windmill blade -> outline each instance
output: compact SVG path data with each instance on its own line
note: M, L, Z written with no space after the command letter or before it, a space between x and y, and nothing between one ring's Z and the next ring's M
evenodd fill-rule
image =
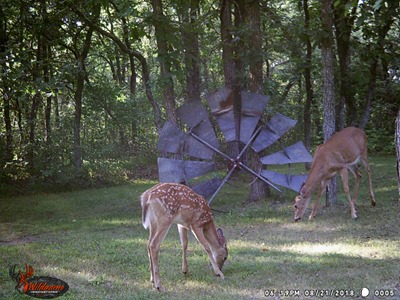
M295 144L288 147L283 150L266 156L261 158L261 162L266 165L277 165L295 163L301 163L312 162L312 157L305 147L303 143L300 141Z
M278 185L288 188L297 192L299 192L302 186L307 179L308 175L292 175L284 174L269 170L261 170L261 175L270 181Z
M233 98L232 89L222 88L214 92L206 94L205 97L206 98L211 109L212 114L215 115L223 113L228 111L229 110L233 110Z
M277 113L270 119L253 143L252 147L254 151L259 152L264 149L268 147L274 143L298 122L294 120L279 113Z
M236 140L236 131L234 118L234 114L233 109L222 114L216 115L215 117L219 126L220 129L224 135L225 141L227 142L231 142Z
M159 178L160 182L178 182L176 183L185 182L186 178L184 169L184 161L182 160L178 160L163 158L158 158L158 164Z
M212 126L209 120L205 119L200 123L198 124L193 128L191 130L192 133L196 134L196 136L210 145L217 150L220 146L220 144L217 137L216 136Z
M240 140L243 144L247 144L251 138L254 131L259 121L260 117L259 116L251 117L247 116L243 116L241 117L240 136Z
M214 152L214 151L203 144L191 136L187 135L184 146L183 151L184 149L183 153L193 157L199 158L207 160L211 160L213 158Z
M175 159L162 158L158 158L158 162L159 178L160 182L184 182L188 180L208 173L214 170L215 166L214 162L194 161L186 161Z
M269 97L256 93L249 93L251 92L242 91L241 95L242 99L242 113L240 131L240 141L245 144L249 142L256 127L260 119L267 104Z
M215 177L211 179L203 182L195 186L191 187L195 192L201 195L205 198L210 198L219 187L222 183L222 179L219 177Z
M208 119L207 111L206 110L199 100L197 101L190 101L177 109L177 115L181 121L182 121L191 128L195 127L197 125L203 121Z
M177 126L167 120L159 135L159 138L157 146L158 151L162 153L166 153L183 154L183 149L186 137L186 134L180 130Z
M158 143L157 148L162 153L171 153L184 155L188 155L192 157L209 160L211 160L214 154L214 151L186 133L182 131L175 125L171 122L167 121L162 130L160 134ZM202 135L212 143L215 144L216 137L212 130L211 125L209 125L209 130L202 132Z
M211 109L212 114L214 115L219 126L219 127L223 134L226 142L236 141L236 132L235 119L233 109L233 94L231 89L222 88L212 93L209 93L205 96Z
M199 138L211 145L215 148L219 148L219 143L208 117L206 110L200 101L190 101L177 109L177 114L180 120L186 124L190 129L189 136L191 131L196 134ZM200 143L192 137L188 137L186 141L188 145L185 145L185 152L194 157L210 160L213 158L214 151L208 147L204 146L204 144Z
M252 116L262 116L262 115L267 104L269 99L269 97L261 94L255 93L251 93L246 91L242 91L241 93L242 101L242 113L243 115Z
M233 99L232 90L224 88L213 93L206 95L208 102L222 132L226 141L229 142L236 140L236 131L234 114L233 109ZM245 144L249 141L267 104L269 97L260 94L243 91L241 93L242 115L240 125L240 141Z

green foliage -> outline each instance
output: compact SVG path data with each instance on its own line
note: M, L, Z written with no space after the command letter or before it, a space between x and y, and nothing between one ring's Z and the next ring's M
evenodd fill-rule
M177 106L187 101L185 49L183 33L196 33L199 39L201 86L202 95L224 85L220 30L220 5L218 1L200 1L196 19L186 22L189 10L186 2L163 1L163 19L155 18L150 3L141 1L66 1L62 2L46 1L35 2L4 0L0 8L0 59L2 107L0 118L0 176L3 190L12 184L28 187L21 190L32 190L32 186L56 188L117 183L129 178L137 167L144 176L153 176L155 165L157 133L153 107L144 86L143 64L136 57L131 61L126 51L116 42L116 38L130 51L137 51L146 59L149 75L148 86L164 117L166 110L162 97L167 80L160 76L160 60L167 60L170 64ZM370 147L373 152L393 153L393 122L400 104L399 65L398 51L399 47L398 1L347 1L335 0L333 5L340 13L337 17L343 26L351 15L354 21L349 43L351 50L351 62L350 75L357 120L346 120L345 126L354 123L359 124L366 110L366 101L370 86L370 67L373 60L378 59L375 89L367 130L370 137ZM304 77L305 59L305 38L309 37L312 44L311 66L314 101L312 108L311 144L321 143L322 106L321 73L319 44L320 38L320 1L308 1L310 23L307 29L304 23L303 3L296 1L269 1L260 4L263 49L264 93L271 96L266 111L267 116L280 112L299 121L299 125L285 139L290 140L302 136L305 95ZM73 152L78 146L74 136L77 78L81 71L85 77L79 145L85 163L82 170L75 169ZM157 43L153 25L161 23L168 49L166 57L157 57ZM85 34L91 25L95 25L87 58L82 66L78 65L80 51L85 43ZM13 159L8 162L5 157L7 126L11 126ZM232 33L237 37L248 41L249 26L246 24ZM254 53L254 49L246 49L238 55L247 63L260 53ZM99 20L92 20L94 8L101 4ZM6 96L9 102L9 122L4 108ZM338 92L339 88L339 64L335 66ZM249 83L247 68L242 82ZM102 34L99 27L115 38Z

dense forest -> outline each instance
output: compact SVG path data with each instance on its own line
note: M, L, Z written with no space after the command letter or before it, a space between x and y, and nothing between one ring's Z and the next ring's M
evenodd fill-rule
M1 70L0 167L1 189L23 190L43 187L59 189L81 186L116 183L129 179L156 175L157 137L166 119L176 123L175 109L189 100L203 101L204 94L224 86L270 95L266 116L279 112L299 121L290 134L301 138L309 149L322 142L326 132L352 126L364 128L369 136L369 147L371 153L395 153L394 141L395 121L400 104L400 9L398 0L296 0L277 1L235 0L153 0L149 1L129 0L98 1L0 0L0 66Z

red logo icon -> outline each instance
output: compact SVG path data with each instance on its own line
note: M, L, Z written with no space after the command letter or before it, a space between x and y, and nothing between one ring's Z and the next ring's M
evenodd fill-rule
M59 279L51 277L43 276L38 276L32 277L34 273L33 267L25 263L25 273L20 271L16 272L16 265L15 265L9 269L9 275L17 284L15 288L21 293L37 298L45 299L49 299L58 297L64 294L68 291L69 287L67 283Z

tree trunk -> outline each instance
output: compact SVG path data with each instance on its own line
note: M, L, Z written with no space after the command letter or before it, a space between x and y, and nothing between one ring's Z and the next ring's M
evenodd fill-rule
M52 142L51 141L51 118L52 104L53 98L52 91L48 88L46 95L45 119L45 141L48 143ZM44 81L48 84L49 84L51 76L51 70L50 66L46 63L44 63L43 68L44 77ZM47 61L49 61L51 57L51 47L52 46L48 45L46 47L46 51L45 56Z
M236 141L227 143L227 154L231 157L237 157L240 151L239 150L238 135L240 131L238 132L238 117L238 110L240 106L240 88L238 91L237 83L235 63L234 49L232 41L233 40L232 35L231 28L233 28L232 17L232 4L231 0L221 0L221 8L220 13L221 29L222 51L222 58L224 77L225 87L233 92L233 106L235 122L236 136ZM232 167L229 160L227 163L228 170Z
M89 26L86 35L84 44L82 49L80 53L76 50L77 67L78 67L76 87L74 98L75 102L74 123L74 166L76 170L81 171L83 164L83 160L81 148L81 128L82 106L82 100L84 85L85 77L86 79L85 61L88 55L91 46L91 42L93 31L93 27ZM100 7L101 6L97 5L94 13L94 17L96 21L100 13Z
M131 55L129 55L130 69L131 71L129 83L130 91L131 95L135 95L136 91L136 70L134 61L134 57ZM126 18L121 18L123 26L123 30L124 42L126 46L129 50L131 50L131 46L130 39L129 40L130 33L128 29L129 27L127 23Z
M323 81L322 85L323 101L323 127L324 141L326 141L335 133L335 92L334 77L333 54L333 39L332 28L333 22L331 6L331 0L322 0L322 10L321 15L323 36L321 39L322 67L323 68L322 73ZM337 202L336 193L337 190L336 185L336 180L334 177L327 186L326 205L329 206Z
M34 160L35 152L36 140L35 136L36 132L35 131L36 129L37 113L41 99L42 98L40 92L37 92L32 98L32 105L30 111L28 115L27 121L29 125L29 145L26 158L28 163L28 168L30 172L34 172Z
M312 150L311 149L311 113L311 107L313 103L314 95L311 77L312 53L312 47L311 40L309 32L310 26L310 15L308 5L308 0L303 0L304 23L305 31L305 35L304 35L306 46L306 55L304 73L306 93L306 98L303 117L304 123L304 130L305 146L308 151ZM309 170L311 166L311 163L306 163L305 165L307 170Z
M5 140L6 147L4 161L11 161L13 158L13 143L12 128L10 112L10 97L9 92L10 90L9 85L7 80L7 76L2 76L1 84L0 87L3 91L2 98L3 96L3 115L5 124L6 134L5 133L6 141ZM7 23L8 25L7 19L4 14L2 5L0 7L0 60L2 61L1 68L1 74L6 74L8 69L6 57L7 57L7 46L8 42Z
M7 163L7 161L11 161L13 158L13 144L12 127L10 113L10 103L9 96L7 92L4 92L3 97L3 104L4 102L3 113L6 131L6 150L4 159ZM3 86L4 90L6 91L9 89L5 86Z
M250 75L249 81L250 91L256 93L263 94L263 60L261 24L259 1L249 1L247 9L247 17L250 33L248 39L250 57L248 58ZM254 178L255 180L251 185L249 200L251 202L260 200L270 196L270 190L268 185L261 180ZM250 150L250 162L252 169L259 173L263 166L260 160L260 155L254 151Z
M74 157L74 165L76 170L80 171L83 165L83 161L81 149L81 128L82 106L82 99L84 84L84 75L82 74L84 71L80 65L82 64L84 60L78 58L78 63L79 67L77 79L77 84L74 97L75 104L74 121L74 145L73 149Z
M182 9L183 21L185 22L182 34L182 39L183 37L185 51L184 55L186 72L186 88L187 100L201 101L200 96L201 96L200 87L200 68L199 64L200 60L200 54L198 37L198 33L196 28L197 16L199 8L199 0L192 0L188 2L182 0ZM188 4L185 7L185 3Z
M172 77L171 68L171 64L169 56L169 46L167 41L168 33L166 23L167 21L163 13L163 8L161 0L153 0L152 2L154 21L153 25L155 29L155 34L157 43L158 57L159 62L160 66L160 72L161 82L163 94L167 116L168 120L177 125L177 120L176 111L174 85Z
M352 88L351 66L350 39L357 9L357 1L349 14L347 11L348 7L347 8L348 0L341 0L334 5L334 13L335 19L334 19L337 49L339 61L339 81L340 85L339 94L339 102L337 106L337 118L336 127L338 131L345 127L345 123L349 126L354 126L357 114L354 98L354 92ZM345 112L347 117L345 122ZM345 107L348 109L345 111Z
M398 201L398 205L400 205L400 108L396 119L395 143L397 158L397 172L398 190L399 196Z
M221 0L221 9L220 13L221 29L222 51L222 58L224 77L225 87L232 89L234 85L235 76L234 55L233 47L232 42L232 36L230 28L232 28L231 6L232 6L231 0Z
M371 65L370 64L369 77L368 88L366 98L363 117L358 127L364 130L368 122L372 106L373 98L374 100L376 86L377 72L378 61L376 57L374 59Z

